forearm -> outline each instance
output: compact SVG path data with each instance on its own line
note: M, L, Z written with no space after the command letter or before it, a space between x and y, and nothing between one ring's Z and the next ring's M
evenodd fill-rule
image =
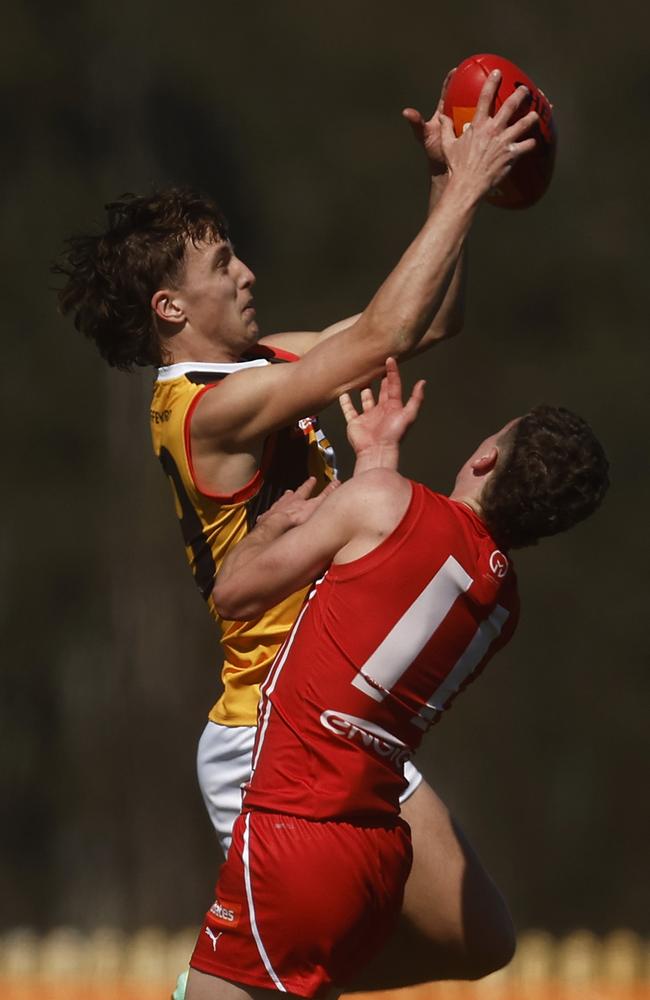
M446 170L439 172L430 171L430 183L427 215L430 216L439 202L447 186L449 180L449 176Z
M451 272L450 278L440 306L429 327L410 355L420 354L442 340L449 339L459 334L464 326L468 264L467 241L465 241L458 256L456 263Z
M431 347L435 342L454 336L460 332L464 323L466 282L467 278L467 241L464 241L455 263L452 267L445 287L442 291L441 302L427 330L409 354L419 353ZM449 177L446 170L441 173L431 172L427 217L431 216L438 205L446 189ZM361 315L357 315L326 328L319 336L320 341L357 322ZM388 461L380 466L373 465L369 467L382 467L397 468Z
M356 523L355 510L349 511L345 499L342 506L337 502L337 495L345 489L341 487L328 494L324 490L325 499L303 523L295 523L295 511L281 517L272 513L266 516L245 539L236 546L224 561L223 573L219 572L213 592L215 606L222 617L229 620L251 620L270 607L309 584L321 573L341 546L346 543Z
M444 308L443 316L452 316L458 308L458 298L462 295L464 267L458 266L464 243L476 211L478 200L462 183L455 184L452 180L446 185L423 228L371 302L360 321L378 336L378 331L385 331L386 343L392 353L399 357L412 353L433 324L438 328L440 310Z
M256 525L244 538L230 549L220 567L218 573L216 592L221 588L227 587L233 578L245 570L254 569L254 563L268 550L269 546L289 530L293 526L289 518L277 515L267 517Z
M450 275L449 281L440 306L429 328L423 336L413 353L419 353L427 349L440 340L447 339L460 333L464 324L467 277L467 240L465 240ZM431 173L430 186L428 212L430 216L438 204L447 185L449 177L446 171L442 173Z
M275 604L296 589L289 581L289 586L283 586L281 569L283 564L274 556L277 547L282 545L283 537L291 526L287 518L269 517L259 524L241 541L230 550L218 572L212 595L217 612L225 620L252 620L267 608Z
M448 176L446 168L438 172L431 170L427 218L431 215L438 204L447 186ZM463 269L462 262L465 256L465 248L463 248L449 284L448 292L445 296L441 308L438 312L437 317L444 311L450 313L451 320L452 307L458 297L460 280L460 273ZM351 326L360 319L360 313L330 325L314 336L320 342ZM436 330L443 325L434 321ZM439 334L431 339L439 339ZM430 335L427 331L426 338ZM444 308L449 305L449 309Z

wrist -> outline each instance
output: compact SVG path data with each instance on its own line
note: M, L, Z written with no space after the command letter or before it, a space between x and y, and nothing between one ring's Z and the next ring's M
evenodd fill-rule
M477 191L476 186L459 174L450 173L447 184L442 192L445 197L445 201L454 201L457 205L459 210L468 212L473 214L480 202L483 196L483 192Z
M433 167L430 174L429 207L429 211L433 210L446 188L448 183L449 177L446 168L440 173L435 173Z
M367 448L357 454L354 470L354 476L370 470L380 468L397 469L399 461L399 448L398 444L379 444Z

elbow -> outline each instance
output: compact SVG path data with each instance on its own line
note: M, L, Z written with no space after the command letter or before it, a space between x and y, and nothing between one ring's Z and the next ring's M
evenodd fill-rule
M383 367L386 357L391 356L398 358L409 352L418 338L418 321L406 308L393 306L389 309L372 301L355 325L356 329L355 334L358 342L365 342L368 351L373 354L378 365Z
M437 341L448 340L458 336L462 332L464 325L464 316L459 314L445 317L444 321L433 325L433 339Z
M234 586L217 582L212 592L213 603L220 618L229 621L247 621L257 616L259 610L251 600L246 600L245 595L238 594Z
M464 327L464 316L458 315L449 320L445 325L445 330L443 334L443 339L450 339L460 335Z

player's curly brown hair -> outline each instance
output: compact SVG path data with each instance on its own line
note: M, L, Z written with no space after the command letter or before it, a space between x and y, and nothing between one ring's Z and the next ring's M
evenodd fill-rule
M164 364L165 360L150 304L152 295L166 283L176 281L182 272L187 241L197 243L205 239L228 239L228 227L225 217L215 202L190 188L168 188L143 197L125 193L119 200L105 206L108 218L105 231L97 235L75 236L68 240L64 254L52 267L53 273L66 276L67 282L57 293L60 311L65 315L73 313L75 327L95 342L101 354L111 366L126 370L139 366Z
M566 530L595 511L600 504L609 486L608 462L601 444L586 421L565 408L540 405L522 418L503 438L504 464L487 485L481 500L482 514L490 532L503 549L518 548L536 544L539 539Z

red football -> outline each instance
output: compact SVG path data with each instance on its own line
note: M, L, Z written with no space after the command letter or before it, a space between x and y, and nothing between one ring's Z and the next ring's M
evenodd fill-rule
M525 101L513 120L522 116L532 109L539 114L539 122L532 133L538 141L535 149L523 155L497 188L493 189L485 199L493 204L505 208L526 208L540 199L549 185L553 171L556 147L556 132L552 112L552 106L546 96L521 69L505 58L490 54L477 54L462 61L451 77L445 97L444 112L452 119L456 135L460 135L465 125L472 120L480 92L490 72L498 68L502 75L492 111L493 115L513 91L522 84L529 88L531 96L530 101Z

